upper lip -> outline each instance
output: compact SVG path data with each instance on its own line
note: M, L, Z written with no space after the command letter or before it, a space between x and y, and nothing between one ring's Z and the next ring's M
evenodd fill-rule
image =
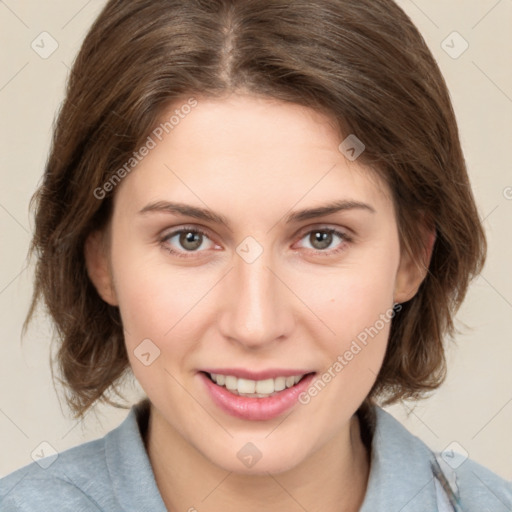
M252 380L263 380L272 378L303 375L314 372L312 370L302 369L278 368L256 371L252 371L245 368L206 368L201 370L201 371L212 374L228 375Z

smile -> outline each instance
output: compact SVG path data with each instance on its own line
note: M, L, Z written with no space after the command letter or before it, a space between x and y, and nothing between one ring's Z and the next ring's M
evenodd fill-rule
M271 377L256 380L211 372L199 371L198 375L205 385L207 393L215 405L227 414L246 420L269 420L279 416L297 404L299 395L307 389L317 372L303 373L295 375Z
M242 378L238 378L232 375L214 374L207 374L210 379L218 385L224 387L235 395L257 398L262 398L275 395L278 392L296 385L306 374L285 377L283 376L261 380L254 380Z

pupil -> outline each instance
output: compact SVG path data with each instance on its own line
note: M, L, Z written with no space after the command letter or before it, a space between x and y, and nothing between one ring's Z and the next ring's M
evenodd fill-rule
M201 234L192 232L185 232L180 235L180 243L185 249L189 250L193 250L198 248L201 244Z
M324 249L330 245L332 241L332 233L326 232L317 231L317 232L312 233L312 238L313 236L312 243L313 247L317 248L318 249ZM317 245L314 244L319 244Z

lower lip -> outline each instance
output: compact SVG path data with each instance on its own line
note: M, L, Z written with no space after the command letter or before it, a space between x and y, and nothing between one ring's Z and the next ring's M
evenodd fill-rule
M233 394L225 388L216 384L203 372L199 372L199 376L203 381L214 403L225 412L233 416L246 420L269 420L279 416L296 404L299 395L308 388L315 375L314 373L307 375L296 385L281 391L272 396L261 398L246 397Z

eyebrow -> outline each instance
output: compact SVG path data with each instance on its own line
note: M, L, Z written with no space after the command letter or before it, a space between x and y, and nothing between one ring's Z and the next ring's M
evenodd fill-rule
M179 214L201 220L223 225L229 228L229 221L222 215L214 212L206 208L201 208L183 203L164 201L157 201L147 205L140 210L139 214L156 213L162 213ZM339 200L321 206L299 210L291 213L285 216L286 224L295 223L336 213L340 211L355 210L364 210L376 214L376 210L370 205L359 201L347 200Z

